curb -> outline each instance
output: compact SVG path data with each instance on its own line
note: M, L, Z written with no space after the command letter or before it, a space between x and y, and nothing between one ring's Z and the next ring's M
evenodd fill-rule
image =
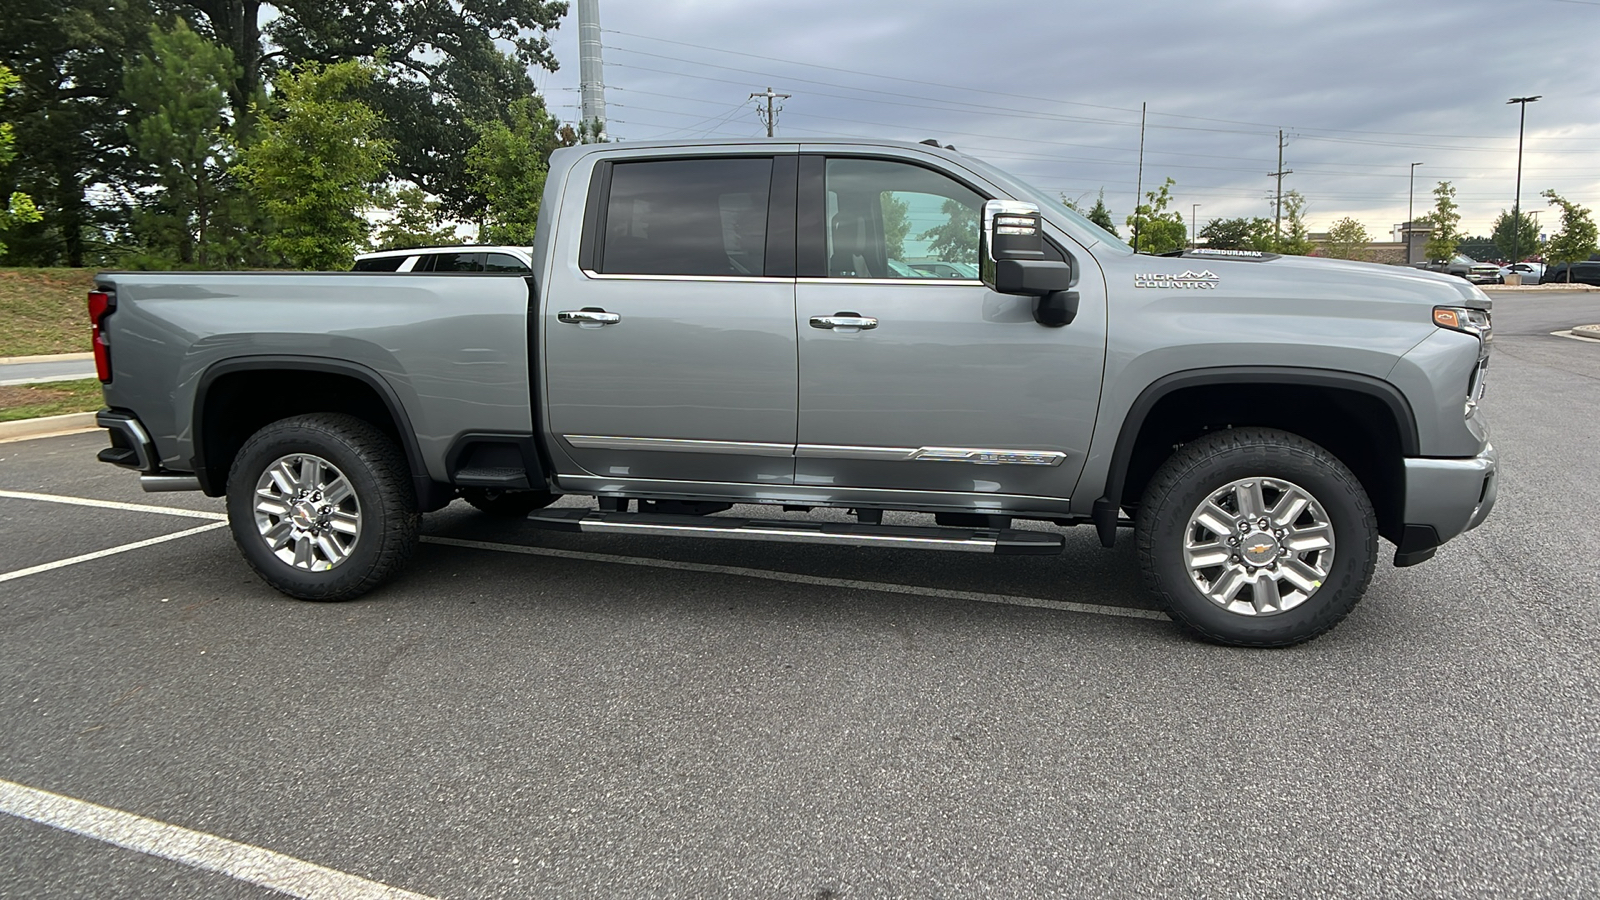
M1562 282L1542 283L1538 285L1522 285L1518 286L1498 285L1480 285L1479 287L1486 292L1518 293L1527 292L1589 292L1600 291L1600 286L1578 283L1569 284Z
M85 412L0 423L0 442L6 442L87 432L96 429L95 419L97 412Z
M91 352L52 354L41 355L6 357L0 357L0 365L28 364L35 363L76 361L92 360L95 355Z
M1600 324L1586 325L1574 326L1569 332L1574 336L1589 340L1593 340L1600 341Z

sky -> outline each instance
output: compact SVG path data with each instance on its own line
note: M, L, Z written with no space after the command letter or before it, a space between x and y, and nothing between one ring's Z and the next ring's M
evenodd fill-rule
M836 136L941 140L1049 190L1091 205L1101 190L1119 225L1133 206L1139 169L1141 103L1147 105L1142 181L1145 191L1172 177L1174 206L1187 219L1271 216L1281 128L1285 190L1297 190L1308 199L1307 221L1315 232L1348 215L1381 240L1406 218L1413 161L1415 215L1430 211L1437 182L1454 184L1466 234L1488 234L1493 217L1514 206L1519 110L1508 98L1542 95L1527 106L1521 201L1547 235L1559 229L1559 212L1538 195L1549 188L1593 210L1600 197L1600 0L1184 0L1126 0L1120 3L1025 0L1003 3L879 0L600 0L609 135L620 140L764 135L750 92L791 93L777 117L777 135L800 140ZM551 40L561 70L533 74L553 113L567 122L579 119L577 22L576 3Z

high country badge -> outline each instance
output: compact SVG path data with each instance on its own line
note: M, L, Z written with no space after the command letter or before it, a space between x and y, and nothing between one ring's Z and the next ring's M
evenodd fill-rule
M1209 270L1198 272L1187 270L1180 274L1162 273L1149 273L1135 274L1135 288L1211 290L1217 289L1220 278Z

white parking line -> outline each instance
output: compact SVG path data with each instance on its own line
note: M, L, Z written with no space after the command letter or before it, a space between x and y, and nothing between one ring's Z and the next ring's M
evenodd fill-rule
M23 819L225 876L305 900L427 900L431 898L273 851L0 779L0 812Z
M225 527L226 522L216 522L175 533L160 536L107 549L84 554L78 556L0 574L0 583L25 577L146 547Z
M423 536L424 542L457 547L530 555L708 573L830 587L1048 609L1136 619L1165 620L1167 616L1157 611L1052 600L1039 598L942 589L929 587L823 577L748 568L545 548L467 540L435 536Z
M1074 612L1105 616L1162 621L1168 617L1158 611L1028 597L805 575L777 571L660 559L467 540L437 536L424 536L421 541L448 546L529 555L707 573L811 585ZM0 490L0 497L220 520L225 520L227 515L219 513L55 495ZM134 549L221 527L220 522L215 524L0 576L1 581Z

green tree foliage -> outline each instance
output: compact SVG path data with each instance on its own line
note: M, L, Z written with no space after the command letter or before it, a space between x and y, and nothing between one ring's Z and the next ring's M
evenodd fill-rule
M1551 189L1541 193L1551 205L1558 206L1561 211L1561 231L1552 236L1545 246L1545 255L1548 260L1558 263L1568 263L1567 280L1571 280L1571 263L1588 259L1597 251L1597 227L1591 216L1591 211L1564 198Z
M1326 249L1330 257L1349 260L1368 260L1368 245L1372 239L1364 225L1351 217L1345 217L1334 222L1329 231Z
M1463 236L1458 244L1456 252L1476 260L1486 260L1499 258L1501 254L1495 242L1488 236Z
M94 185L122 185L130 161L121 114L124 64L144 50L153 16L152 0L6 0L0 20L0 60L20 78L19 88L7 101L3 117L14 126L16 161L0 175L0 198L20 190L33 198L43 219L12 229L7 260L15 264L80 266L104 261L105 230L118 227L124 217L115 204L91 205L87 193Z
M1147 203L1138 205L1133 214L1127 217L1126 223L1134 235L1134 246L1139 252L1157 254L1181 250L1187 246L1188 230L1180 211L1166 211L1172 200L1170 190L1176 181L1170 177L1156 190L1146 192Z
M373 241L375 250L388 250L456 243L457 239L454 229L441 226L440 203L429 198L421 189L409 185L387 192L383 204L390 214L379 226Z
M1091 222L1105 230L1114 236L1118 234L1110 211L1104 201L1104 192L1102 188L1095 204L1086 215Z
M893 192L883 192L880 196L887 255L892 259L903 260L905 256L904 242L910 230L909 211L909 203L896 197Z
M1308 203L1302 194L1292 190L1282 194L1282 206L1283 220L1277 237L1272 248L1274 252L1289 255L1309 255L1315 248L1315 244L1310 239L1304 216Z
M1514 217L1510 211L1502 210L1493 223L1491 233L1492 240L1501 258L1515 262L1513 255L1524 257L1538 253L1539 248L1539 233L1537 223L1534 217L1526 212ZM1520 220L1520 228L1516 227Z
M466 166L472 190L482 198L480 241L513 245L532 245L551 152L560 144L559 124L546 111L537 97L524 97L514 102L509 109L509 123L494 119L476 125L478 140L467 153Z
M1456 254L1463 236L1459 230L1460 215L1458 206L1455 201L1456 191L1449 181L1440 181L1434 190L1435 206L1434 211L1419 219L1432 227L1432 233L1423 251L1429 260L1448 260Z
M368 86L378 73L373 67L356 60L324 66L308 63L276 79L272 111L259 111L259 140L243 152L238 170L258 202L274 219L276 231L268 237L268 245L295 267L306 269L349 269L356 250L365 245L371 226L362 214L379 203L378 185L393 157L392 146L380 134L384 122L374 110L353 96Z
M157 190L149 195L134 219L134 229L146 251L184 265L213 266L227 261L222 246L228 237L217 221L225 218L233 186L227 172L234 162L235 146L228 129L226 90L236 73L229 51L200 37L179 18L170 29L151 27L150 49L127 70L125 93L130 108L127 128L134 154L145 167L142 173Z
M946 199L941 208L948 221L932 227L918 235L918 240L929 241L928 252L941 261L976 263L979 240L979 224L977 211L953 199Z
M10 195L5 206L0 208L0 237L16 225L40 221L42 217L27 194L19 191L14 191ZM15 157L13 128L9 123L0 123L0 170L4 169ZM17 84L19 79L5 65L0 65L0 103ZM0 239L0 254L4 254L6 247L4 241Z
M1272 221L1264 218L1213 218L1199 231L1198 236L1207 249L1251 250L1269 250L1271 245Z

